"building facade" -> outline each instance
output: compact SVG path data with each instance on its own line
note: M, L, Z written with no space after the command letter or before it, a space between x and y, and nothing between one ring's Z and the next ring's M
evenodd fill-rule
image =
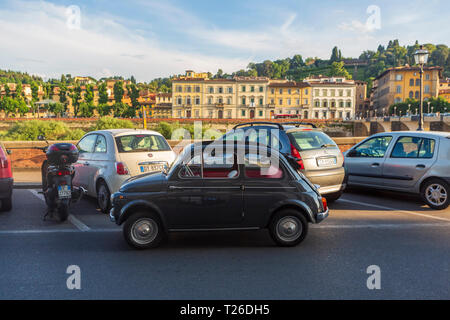
M310 84L312 93L312 98L311 119L351 119L355 117L356 86L355 81L346 79L343 77L329 77L320 76L316 77L308 78L304 80Z
M412 99L419 100L420 96L420 67L415 67L405 66L403 67L391 68L386 70L376 78L377 86L373 95L373 105L375 113L380 116L388 114L389 108L392 104L402 102L408 99ZM423 99L425 100L433 97L436 98L439 94L439 80L441 77L442 67L424 67L423 82Z
M308 119L311 115L311 87L309 83L305 82L283 81L270 81L268 88L268 104L274 107L273 115L297 115L301 118Z

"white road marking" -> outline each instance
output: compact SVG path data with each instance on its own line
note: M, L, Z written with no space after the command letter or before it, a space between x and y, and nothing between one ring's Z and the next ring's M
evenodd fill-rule
M68 219L73 225L81 231L88 231L92 229L89 227L73 215L71 214L69 214ZM45 198L44 198L43 194L39 193L38 190L34 189L29 189L29 191L41 200L45 202Z
M2 230L0 231L0 235L7 234L34 234L53 233L82 233L86 232L86 231L82 231L78 229L46 229L42 230ZM119 232L123 230L119 229L108 229L104 228L106 229L97 229L93 230L91 229L87 230L88 233L96 233L115 232Z
M370 203L357 201L344 199L339 199L338 202L343 202L360 205L363 206L367 206L376 208L384 210L394 211L409 214L428 218L438 220L450 222L450 219L424 214L412 211L410 211L402 210L391 207L384 206L373 204Z
M361 229L365 228L382 229L404 229L413 228L436 227L450 227L450 223L398 223L394 224L338 224L331 224L311 225L312 228L323 229Z

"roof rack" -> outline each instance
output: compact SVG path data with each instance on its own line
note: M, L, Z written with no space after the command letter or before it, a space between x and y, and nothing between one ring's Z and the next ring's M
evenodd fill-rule
M279 123L264 121L257 121L253 122L250 122L239 124L233 127L233 129L235 129L242 126L250 126L263 124L266 125L272 125L277 127L281 130L283 130L283 128L281 124Z
M317 128L317 127L314 123L306 122L283 122L282 125L290 125L299 126L304 125L311 126L313 128Z

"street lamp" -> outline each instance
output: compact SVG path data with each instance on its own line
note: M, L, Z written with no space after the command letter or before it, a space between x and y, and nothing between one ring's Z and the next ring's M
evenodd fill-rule
M410 117L411 113L411 104L408 104L408 114Z
M432 102L427 102L428 106L427 109L427 113L430 113L430 103Z
M420 66L420 97L419 116L418 131L422 131L423 129L423 93L422 95L423 89L423 68L426 63L427 63L429 52L421 45L419 50L416 50L414 54L415 63Z

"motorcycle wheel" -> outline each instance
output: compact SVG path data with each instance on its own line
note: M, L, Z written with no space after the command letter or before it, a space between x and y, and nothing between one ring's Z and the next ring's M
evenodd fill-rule
M66 221L68 217L69 213L69 203L65 201L63 203L62 201L58 207L58 215L61 222Z

